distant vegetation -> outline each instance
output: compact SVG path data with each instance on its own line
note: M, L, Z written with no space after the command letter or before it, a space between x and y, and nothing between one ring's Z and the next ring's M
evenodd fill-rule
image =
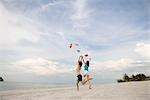
M0 76L0 81L4 81L5 80L1 77Z
M150 80L150 76L145 76L147 75L141 74L131 75L130 77L126 74L124 74L123 79L121 79L117 80L118 83L123 82L137 81L145 81Z

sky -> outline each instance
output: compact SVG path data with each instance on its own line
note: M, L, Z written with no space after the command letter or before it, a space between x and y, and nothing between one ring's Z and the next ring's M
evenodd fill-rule
M93 78L93 83L112 83L121 78L126 73L129 75L133 74L142 73L150 75L150 0L0 0L0 74L6 81L29 82L59 83L73 83L76 81L76 77L75 68L77 63L77 59L79 55L83 54L88 53L91 59L90 66L90 74ZM70 49L69 46L70 43L76 43L80 45ZM76 49L80 49L82 51L80 53L76 53Z

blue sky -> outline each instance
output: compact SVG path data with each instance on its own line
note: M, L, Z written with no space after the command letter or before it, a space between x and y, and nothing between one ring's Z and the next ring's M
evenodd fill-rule
M76 80L75 69L78 54L76 53L75 49L71 49L68 47L70 43L78 43L81 53L88 53L92 59L90 68L91 74L94 78L94 82L106 83L111 82L115 82L119 78L125 73L130 74L142 73L149 74L150 70L150 33L149 35L150 29L150 0L0 0L0 61L0 75L4 77L8 81L44 82L60 82L72 83Z

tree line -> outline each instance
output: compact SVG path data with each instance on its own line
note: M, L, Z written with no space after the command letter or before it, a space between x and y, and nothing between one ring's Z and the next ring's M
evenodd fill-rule
M117 81L118 83L123 82L137 81L145 81L150 80L150 76L147 76L143 74L138 74L134 75L134 74L130 76L129 76L125 73L122 79L118 79Z
M0 81L4 81L5 80L1 77L0 76Z

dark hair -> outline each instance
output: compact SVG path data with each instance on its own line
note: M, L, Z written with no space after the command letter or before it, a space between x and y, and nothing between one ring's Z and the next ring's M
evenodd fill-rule
M86 65L89 66L89 61L86 61Z
M82 62L80 61L78 61L79 66L81 67L82 66Z

